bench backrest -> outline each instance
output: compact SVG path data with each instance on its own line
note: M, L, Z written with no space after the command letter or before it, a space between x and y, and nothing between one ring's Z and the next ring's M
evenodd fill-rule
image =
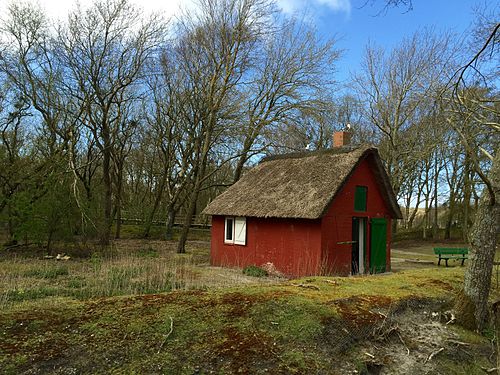
M468 253L468 248L434 248L434 253L437 255L449 255L458 254L467 255Z

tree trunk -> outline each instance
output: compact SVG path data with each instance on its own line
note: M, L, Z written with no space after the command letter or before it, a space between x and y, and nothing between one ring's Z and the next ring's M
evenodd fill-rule
M146 222L145 225L143 236L145 238L149 237L151 226L162 198L164 189L165 188L166 178L167 175L165 171L160 182L160 185L157 191L154 203ZM168 222L168 216L167 218L167 224ZM168 215L168 210L167 213Z
M53 235L54 231L51 229L50 228L48 232L47 245L47 255L51 256L52 254L52 245Z
M168 209L167 210L167 216L165 232L165 239L168 240L172 240L173 238L173 227L176 213L173 207L173 205L169 205Z
M392 225L390 226L392 226L391 231L392 229L392 235L395 235L397 232L398 227L397 223L398 225L398 221L397 219L393 219L392 221Z
M183 226L181 232L178 244L177 253L181 254L185 253L185 246L190 228L192 224L193 219L196 209L196 202L198 198L199 192L199 186L197 190L195 185L195 191L192 192L191 197Z
M409 221L410 211L410 205L407 203L405 206L405 216L404 225L406 229L410 229Z
M240 179L243 169L244 165L248 159L248 155L256 138L263 126L258 126L249 132L251 133L247 135L244 141L243 147L241 151L241 154L238 160L235 170L233 178L233 183L236 183ZM250 120L252 124L254 122Z
M490 182L495 196L491 198L489 191L484 188L475 218L474 224L470 233L470 245L471 249L467 268L465 272L463 289L459 294L455 306L458 321L464 326L471 329L484 330L487 320L488 300L491 284L491 278L498 234L500 230L500 154L498 154L493 162L489 175Z
M422 237L424 240L427 239L428 218L429 208L429 206L428 197L426 197L425 202L425 207L423 221L423 230Z
M471 190L470 167L469 163L467 156L465 160L464 175L464 187L463 208L463 212L462 233L462 237L464 241L469 241L469 223L468 225L469 220L469 216L471 195Z
M208 156L210 149L210 143L212 136L213 129L215 128L215 118L213 114L209 126L205 133L204 139L202 144L200 144L201 150L199 161L197 166L195 166L195 173L192 174L195 176L195 182L190 196L188 208L184 224L182 228L178 244L177 253L181 254L185 252L185 245L188 235L196 210L198 197L200 192L208 161Z
M455 204L453 203L452 202L452 195L450 195L450 204L448 208L448 214L446 220L446 225L444 229L444 239L446 240L450 240L451 238L451 227L453 223L453 216L455 208Z
M444 239L446 240L450 240L451 238L451 227L453 222L455 206L455 196L453 192L451 192L450 195L449 203L448 212L445 230Z
M103 151L103 170L104 194L103 201L104 209L104 223L101 235L101 244L105 246L109 245L110 241L112 225L113 218L112 217L112 189L111 166L111 156L110 145L106 146Z
M233 183L235 183L240 179L243 168L245 163L247 159L247 153L243 153L239 158L234 172L233 181Z
M121 169L115 175L116 179L115 183L116 187L115 204L113 215L115 222L115 239L119 239L121 235L121 227L122 223L121 220L122 216L121 212L122 208L122 196L123 192L122 183L122 175L121 170L123 164L121 163L115 167Z
M12 243L14 240L15 242L14 226L13 215L12 203L9 201L7 205L8 215L8 227L9 241L7 242Z
M434 206L433 225L432 227L433 231L432 233L434 241L438 239L439 232L438 217L438 181L439 171L437 165L437 156L435 159L434 181Z
M116 221L115 234L115 239L119 239L121 236L121 224L122 226L121 217L121 199L117 199L119 200L115 203L117 204L116 211L116 216L115 223Z
M496 365L497 363L497 374L500 374L500 340L498 340L500 333L500 300L498 300L494 303L493 304L492 308L494 315L494 320L495 334L497 339L495 340L496 342L497 360Z

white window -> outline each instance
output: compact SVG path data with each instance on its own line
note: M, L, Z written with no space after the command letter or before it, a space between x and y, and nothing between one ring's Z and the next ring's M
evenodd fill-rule
M246 245L246 217L235 217L237 218L229 217L225 217L225 229L224 242L233 244L242 245Z
M234 218L226 217L225 220L225 231L224 242L227 243L234 243Z

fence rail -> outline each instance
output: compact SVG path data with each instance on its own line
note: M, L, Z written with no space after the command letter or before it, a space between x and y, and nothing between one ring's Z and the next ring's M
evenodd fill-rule
M208 216L196 215L192 217L191 227L196 228L211 228L211 222ZM121 224L134 224L141 225L146 223L147 219L128 217L121 217ZM176 216L174 222L173 226L176 227L183 226L186 219L186 216ZM153 219L151 223L154 225L166 225L166 220Z

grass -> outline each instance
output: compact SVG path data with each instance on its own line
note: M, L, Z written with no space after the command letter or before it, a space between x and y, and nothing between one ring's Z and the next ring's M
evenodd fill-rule
M207 242L199 240L189 241L186 254L175 254L175 242L148 240L124 240L116 242L113 251L85 259L75 258L65 262L28 257L0 257L0 374L34 373L131 374L135 373L218 374L250 373L297 374L322 373L350 373L370 367L365 353L372 353L386 365L416 357L417 361L407 372L424 366L428 373L433 373L433 365L443 373L481 373L481 369L494 367L488 358L492 353L489 339L458 327L447 327L439 334L469 344L461 349L452 347L443 340L430 343L417 341L420 330L437 324L428 320L432 312L449 308L449 301L462 283L464 267L425 267L372 276L340 277L306 277L290 281L244 275L241 269L232 270L208 266L209 251ZM399 332L412 353L408 357L397 335L376 342L373 332L376 326L391 320L391 312L404 311L412 313L409 319L396 322ZM432 243L399 250L398 257L417 257L432 256ZM441 345L447 348L425 367L423 361L436 348L432 345ZM399 349L402 353L399 358L392 357ZM493 298L498 298L498 290L494 288ZM429 326L412 326L425 323Z
M176 373L180 374L205 373L229 374L238 373L270 373L281 374L332 373L332 369L345 365L345 359L359 350L357 340L368 331L360 329L365 326L371 329L374 315L380 323L381 316L373 311L387 311L404 301L448 298L451 290L460 286L464 270L460 268L441 269L439 276L433 269L408 271L382 276L343 278L314 277L283 282L279 284L204 290L182 290L158 294L81 299L70 297L51 297L41 300L29 300L4 308L0 313L0 364L5 373L67 371L82 373ZM485 339L475 335L468 350L476 346L483 348ZM463 365L474 372L477 366L466 358ZM127 277L137 277L137 269L132 269ZM352 366L364 367L364 363L352 361ZM467 340L467 333L460 333L460 340ZM303 288L296 285L314 285L315 288ZM343 331L355 332L349 338ZM484 355L478 363L485 365ZM174 329L169 335L171 321Z
M48 297L68 297L82 299L119 295L152 293L165 292L182 288L190 288L196 272L186 272L195 266L192 253L185 256L177 256L170 252L164 251L160 257L160 250L150 247L141 247L135 251L113 252L118 255L104 256L94 255L88 260L55 261L54 259L4 258L0 263L0 304L7 304L21 301L41 299Z
M436 240L432 238L432 229L428 229L428 238L424 240L422 237L423 235L423 229L420 227L414 227L416 228L409 229L399 228L393 236L393 243L404 242L416 242L420 243L431 242L444 241L445 229L441 227L438 231ZM463 232L461 228L452 228L451 233L451 239L446 241L450 243L463 241Z
M69 275L69 270L67 266L63 265L52 265L47 262L43 262L45 263L40 267L28 269L23 276L26 277L30 277L46 279L55 279L61 276L65 276Z
M0 307L31 300L41 300L51 297L67 297L82 300L94 298L124 295L137 295L166 292L177 290L204 289L210 287L231 285L251 282L267 283L273 280L269 278L256 279L242 275L241 270L223 269L208 267L209 257L209 243L200 241L188 241L186 254L175 254L175 242L136 240L122 240L115 242L114 249L106 254L94 253L87 259L74 258L68 261L57 261L53 259L44 259L29 257L0 257Z
M5 304L18 301L39 299L51 296L71 297L81 299L128 294L140 294L167 291L183 286L190 281L185 278L180 282L176 278L176 274L182 267L190 267L189 262L167 259L156 260L139 258L131 255L126 255L117 258L87 261L68 261L64 265L54 264L55 260L28 260L24 259L11 262L1 261L0 280L0 303Z

